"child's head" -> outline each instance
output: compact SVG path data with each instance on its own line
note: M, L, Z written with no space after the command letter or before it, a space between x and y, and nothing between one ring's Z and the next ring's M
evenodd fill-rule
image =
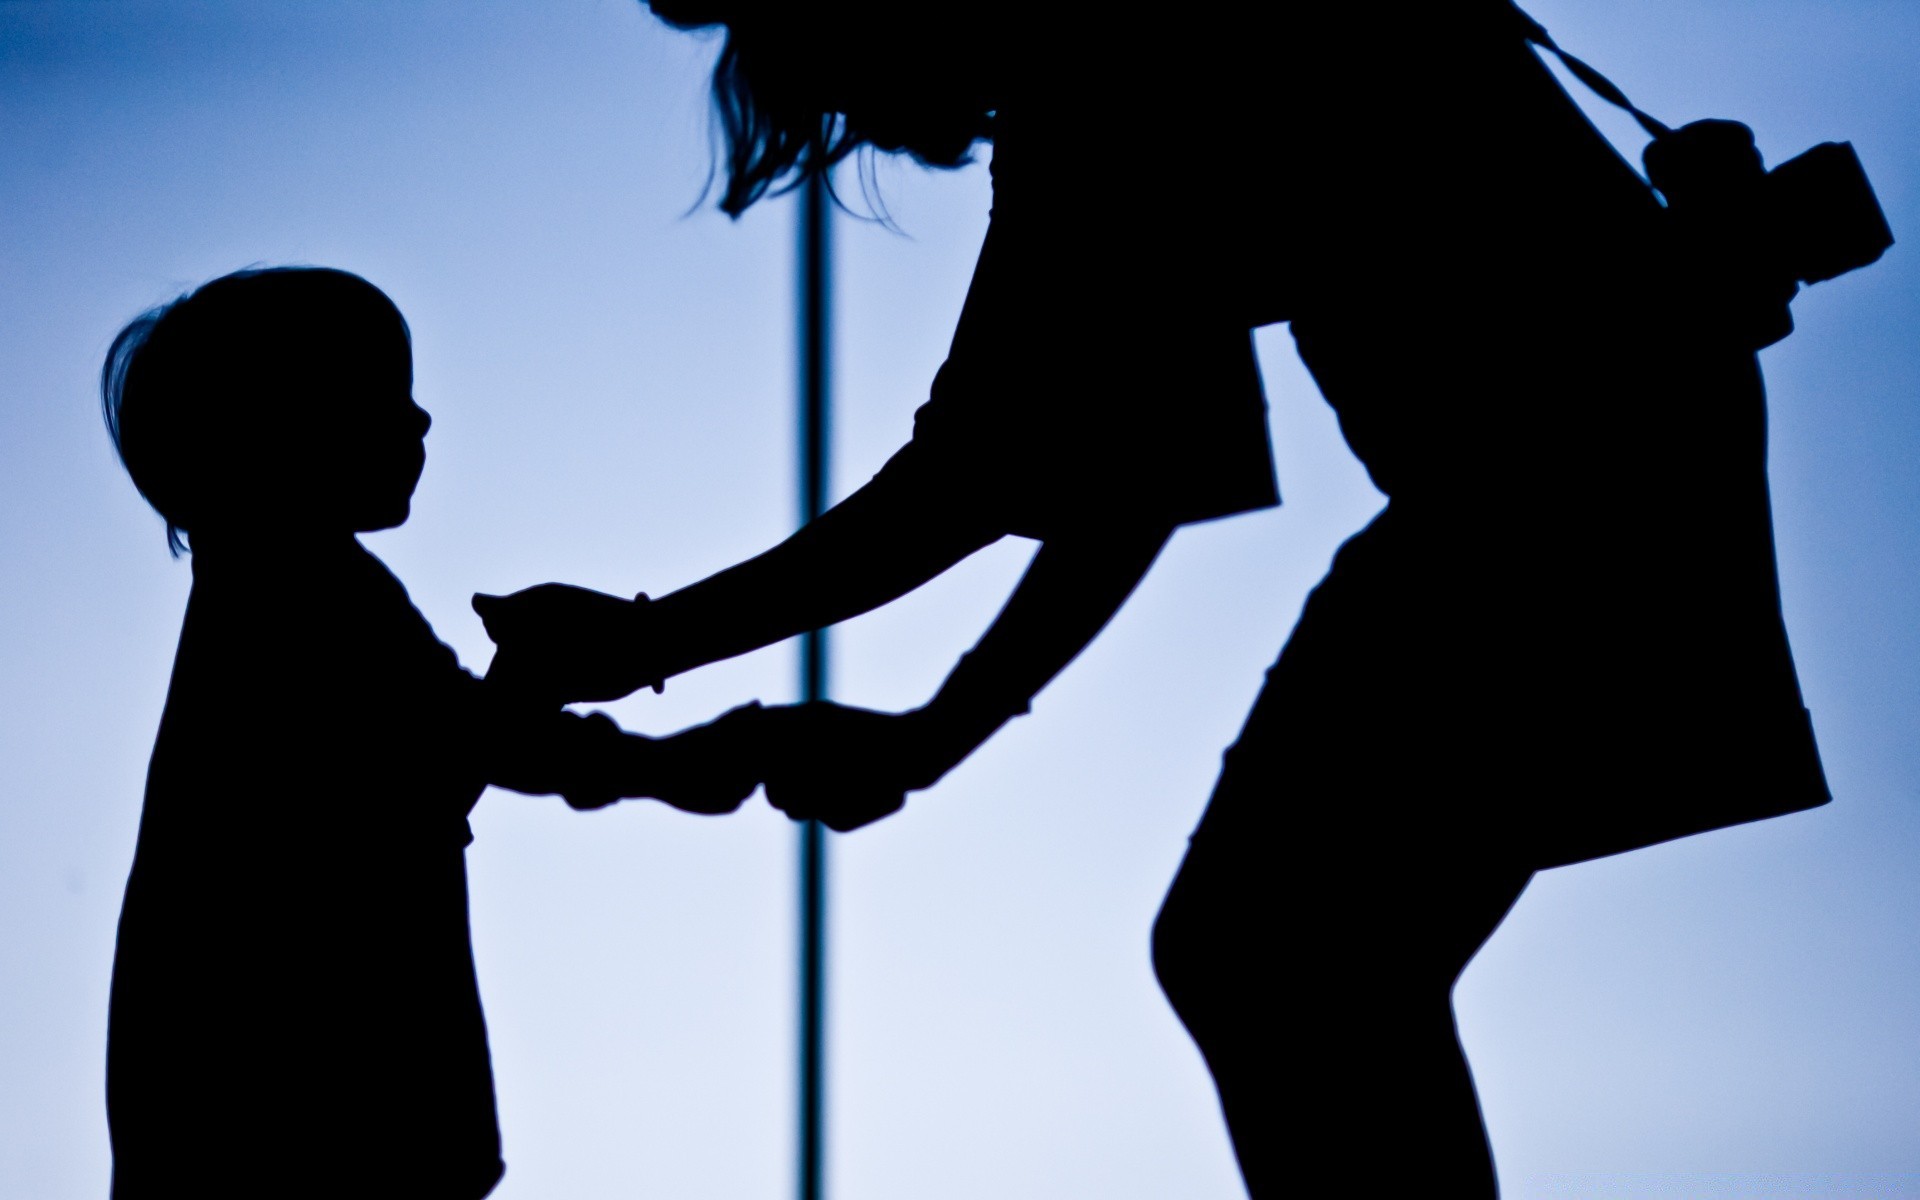
M269 268L243 271L221 277L129 323L109 349L101 379L104 413L113 441L138 490L167 521L169 544L178 554L185 534L360 532L403 523L422 468L429 417L413 402L410 340L406 321L384 293L356 275L326 268Z

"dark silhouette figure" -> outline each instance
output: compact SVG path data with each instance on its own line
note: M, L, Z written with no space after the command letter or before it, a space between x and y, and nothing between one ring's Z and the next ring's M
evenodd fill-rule
M1126 598L1175 527L1277 503L1251 327L1288 319L1302 356L1389 505L1345 547L1309 602L1235 748L1153 934L1157 973L1212 1070L1251 1193L1494 1195L1493 1168L1449 1003L1452 984L1537 870L1825 803L1829 797L1780 618L1766 476L1766 410L1754 349L1774 336L1797 266L1744 270L1773 252L1756 206L1722 188L1719 218L1681 219L1713 186L1662 201L1591 126L1536 55L1545 34L1503 0L1405 5L1257 5L1154 17L990 4L751 4L741 0L653 0L670 24L725 29L713 90L728 150L721 208L732 213L867 146L954 167L980 139L993 143L994 213L956 335L908 446L847 500L768 553L647 605L555 585L475 600L505 661L567 699L600 699L872 609L1009 533L1042 543L1007 608L925 708L897 715L820 705L777 712L764 726L772 802L843 831L890 813L965 757L1071 660ZM1748 192L1785 193L1752 156Z
M470 809L488 782L527 792L564 792L578 808L646 794L700 813L731 811L756 787L738 738L748 712L660 741L620 733L610 720L530 707L465 673L383 565L360 546L354 534L401 524L423 465L428 415L413 402L409 334L399 311L370 283L337 270L281 269L230 274L131 324L112 346L103 380L108 426L136 485L165 518L176 554L191 540L194 581L157 742L119 930L110 1015L107 1081L116 1197L483 1197L503 1171L486 1037L469 942L464 854Z

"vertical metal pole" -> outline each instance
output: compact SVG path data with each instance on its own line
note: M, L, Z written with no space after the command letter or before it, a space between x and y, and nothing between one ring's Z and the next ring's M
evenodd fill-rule
M827 507L829 464L829 389L831 200L823 180L815 176L801 188L799 210L798 285L799 336L800 514L803 522L814 520ZM808 820L799 830L799 1118L798 1193L800 1200L823 1200L825 1090L824 1086L827 844L821 824ZM800 660L801 696L808 701L825 699L828 691L826 630L803 635Z

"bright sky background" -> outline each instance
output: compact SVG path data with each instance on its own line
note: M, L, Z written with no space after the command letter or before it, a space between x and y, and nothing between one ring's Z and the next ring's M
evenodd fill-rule
M769 203L738 224L692 205L706 172L705 74L714 45L667 31L630 0L328 0L324 3L0 0L0 806L0 1196L47 1200L103 1196L108 1176L101 1065L114 924L188 576L117 466L96 413L97 363L121 322L193 284L248 263L315 262L362 272L394 296L415 329L419 399L435 415L428 470L409 526L369 540L471 667L490 651L465 597L554 578L624 592L675 588L771 544L793 523L791 205ZM1837 800L1825 810L1542 875L1462 983L1458 1004L1510 1197L1920 1197L1920 433L1920 5L1895 0L1537 0L1535 15L1661 117L1745 119L1774 162L1828 138L1857 143L1904 244L1873 270L1815 289L1797 304L1800 333L1765 356L1773 397L1773 477L1787 615ZM1277 328L1261 335L1286 507L1183 532L1117 624L1017 724L901 817L834 844L830 1185L836 1200L1235 1197L1239 1189L1204 1071L1150 978L1146 932L1226 746L1315 577L1378 503ZM701 820L642 804L584 817L549 801L490 793L475 819L474 918L510 1167L500 1198L786 1197L792 1172L793 838L759 801L736 818ZM949 336L987 211L984 169L939 176L882 163L880 184L904 234L840 221L837 480L845 492L902 443ZM834 681L842 699L881 707L919 704L991 615L1031 548L1010 540L903 602L837 633ZM748 698L792 695L793 654L781 647L701 672L616 708L632 727L664 732ZM1457 124L1462 156L1520 153L1482 113L1409 113ZM1142 146L1157 169L1191 169L1199 207L1225 167ZM1286 924L1273 938L1276 1020L1290 991L1334 983L1285 973ZM285 688L326 669L286 630ZM1303 843L1273 848L1276 873L1339 851ZM1637 155L1630 125L1602 113L1602 125Z

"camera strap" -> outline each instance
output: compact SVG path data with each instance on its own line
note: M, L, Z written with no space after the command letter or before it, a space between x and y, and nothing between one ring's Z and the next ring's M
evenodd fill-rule
M1630 114L1649 135L1657 139L1668 136L1673 130L1632 103L1622 90L1594 68L1558 46L1545 27L1519 8L1517 3L1509 3L1510 10L1521 27L1526 40L1556 55L1571 74L1601 98Z

